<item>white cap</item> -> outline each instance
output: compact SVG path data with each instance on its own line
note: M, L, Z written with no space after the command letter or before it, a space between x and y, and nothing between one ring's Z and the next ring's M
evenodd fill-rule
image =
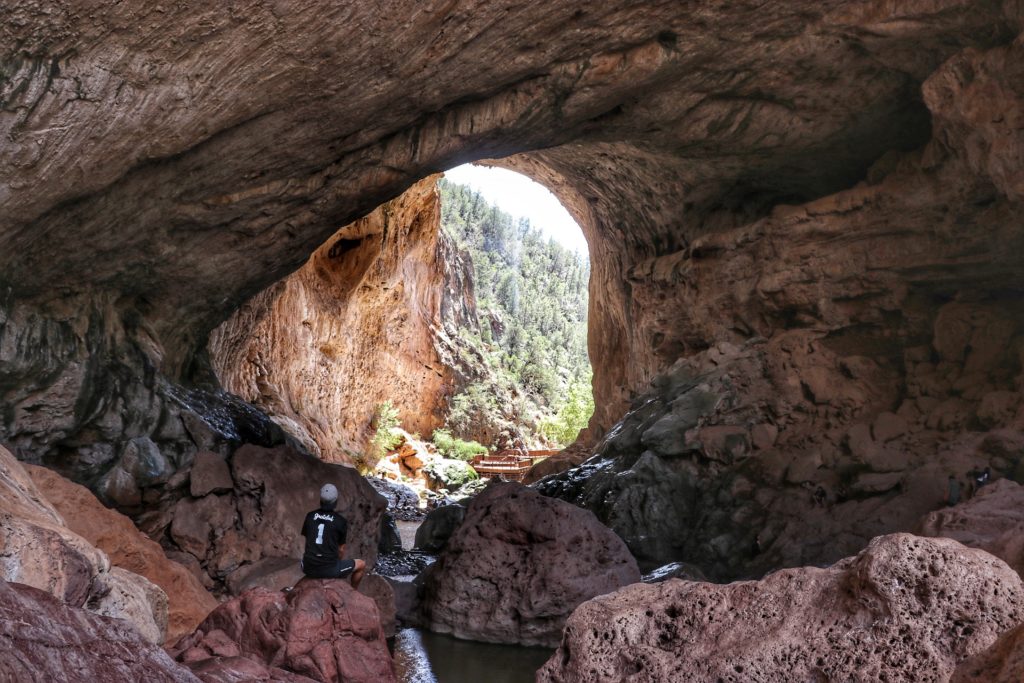
M323 485L320 491L320 501L326 503L332 503L337 501L338 497L338 489L332 484L328 483Z

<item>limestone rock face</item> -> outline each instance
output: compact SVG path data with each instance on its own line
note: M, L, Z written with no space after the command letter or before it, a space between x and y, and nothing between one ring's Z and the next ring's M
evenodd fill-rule
M638 566L620 539L602 525L590 513L541 495L516 483L491 484L471 501L464 520L449 540L437 562L425 571L422 608L426 625L431 630L473 640L553 646L557 641L567 615L583 601L640 580Z
M289 594L256 588L221 605L200 626L196 632L180 641L171 652L178 661L188 664L205 680L223 680L224 672L252 666L238 659L249 659L259 667L270 667L297 675L294 679L270 672L270 680L312 680L327 683L368 683L396 681L391 659L381 626L380 617L374 600L352 589L347 581L302 580ZM221 678L212 677L211 671Z
M471 282L448 253L453 248L439 232L440 207L435 178L429 177L361 219L339 230L294 274L253 298L212 334L209 351L220 380L227 389L258 405L313 452L330 461L348 461L350 453L361 453L373 432L372 422L378 405L390 399L406 429L428 435L443 424L448 402L462 378L456 368L456 332L459 320L476 316Z
M347 249L331 236L445 167L482 157L526 172L554 189L585 228L592 261L590 343L597 406L591 434L606 441L559 492L617 528L646 565L690 560L715 577L747 576L786 564L830 561L890 529L908 528L940 502L948 467L990 465L1000 475L1008 468L972 431L1022 428L1021 273L1022 10L1019 2L797 0L783 3L645 2L414 5L265 3L241 0L227 13L200 4L91 6L26 0L0 29L0 374L0 439L24 459L52 467L133 516L152 537L183 544L217 581L286 543L239 536L260 513L258 496L198 487L193 497L188 472L198 451L212 451L229 461L243 443L274 450L286 438L261 412L218 389L207 349L209 334L252 298L301 267L317 249ZM274 403L280 421L307 411L318 421L294 425L297 435L324 424L313 403L258 381L260 371L241 364L250 394ZM436 275L382 273L364 302L379 313L390 294L398 311L424 299L401 291L397 283L436 281ZM365 411L341 418L347 435L365 428ZM317 399L318 379L299 379L295 395ZM352 258L377 254L373 237L351 251ZM169 519L203 500L192 524ZM313 372L330 368L328 345L314 357ZM362 222L367 236L388 222L379 214ZM429 333L400 334L419 353ZM384 254L375 263L411 265L404 255Z
M415 6L268 6L249 0L223 16L200 6L96 9L86 23L65 4L32 0L0 29L5 74L0 173L0 324L4 337L0 390L5 409L0 434L24 458L43 459L100 492L96 477L119 505L134 505L172 471L184 470L197 445L180 435L180 406L170 397L209 378L204 351L209 334L246 301L298 268L339 229L393 199L422 178L463 161L499 156L553 187L588 231L593 269L590 337L598 405L594 435L607 432L649 380L679 357L718 339L734 339L797 326L863 331L864 320L836 327L832 315L851 309L900 311L905 282L947 301L959 290L998 293L1020 250L1004 238L1019 199L1016 63L1021 19L1017 2L967 5L953 0L865 5L837 0L760 5L608 2L581 10L568 5L456 4L440 12ZM916 183L885 182L858 201L811 206L808 214L762 223L775 206L795 206L888 174L904 152L924 145L934 130L937 144L919 160ZM975 255L946 277L952 256L936 243L953 225ZM835 255L826 267L805 266L788 241L794 236L812 251ZM900 237L871 231L901 215L910 249L900 249ZM706 273L744 272L732 287L712 287ZM698 291L713 294L693 312L677 303ZM143 441L124 462L128 442L145 438L155 443L163 460ZM180 49L197 35L215 36L194 51ZM920 257L885 268L887 254ZM425 47L398 59L395 45ZM263 395L248 367L247 390ZM745 249L719 249L719 235ZM285 394L268 385L268 401Z
M720 681L868 680L947 681L961 661L991 646L1000 634L1024 618L1024 585L1017 574L997 558L946 539L930 539L898 534L875 539L863 552L826 569L806 568L781 570L760 581L719 585L676 580L636 585L582 604L569 618L561 646L538 674L537 681L647 681L687 680L696 683Z
M83 606L91 591L94 577L109 568L109 563L104 554L67 528L61 515L48 503L19 462L4 447L0 448L0 559L3 580L25 584L46 591L68 604L77 607Z
M1024 487L1010 480L1000 480L979 490L973 498L958 505L930 513L921 520L919 531L920 535L952 538L967 546L984 550L999 557L1024 577Z
M165 595L166 644L172 644L195 628L217 605L217 601L187 568L167 558L160 546L140 532L127 517L102 505L89 490L68 480L50 469L26 464L27 470L37 488L63 517L71 530L105 553L113 565L142 576L160 587Z
M163 683L197 683L198 679L185 668L175 663L159 646L145 640L123 620L104 617L63 604L50 594L28 586L0 581L0 681L153 681Z
M348 553L350 557L362 557L371 567L376 560L379 535L386 502L353 468L324 462L294 447L286 445L270 448L247 444L236 449L226 462L230 468L231 489L220 486L196 498L181 490L173 505L161 505L142 516L140 526L151 537L160 538L169 555L183 565L190 566L203 585L218 591L233 590L266 582L271 586L289 582L303 551L301 525L305 514L318 506L319 489L326 482L334 483L339 491L339 510L349 522ZM205 599L199 599L182 614L182 624L206 616ZM116 548L123 541L108 538Z

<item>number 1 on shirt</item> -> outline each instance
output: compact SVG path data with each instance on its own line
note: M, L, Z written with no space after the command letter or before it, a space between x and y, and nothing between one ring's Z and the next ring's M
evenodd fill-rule
M318 526L318 531L315 543L319 545L322 544L324 528L326 526L321 522Z

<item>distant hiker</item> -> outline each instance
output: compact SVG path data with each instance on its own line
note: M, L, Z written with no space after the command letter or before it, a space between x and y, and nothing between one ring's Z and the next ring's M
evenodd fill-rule
M816 487L813 493L813 502L815 506L826 507L828 498L826 490L820 485Z
M306 515L301 532L305 540L305 551L300 565L305 576L318 579L351 577L351 585L357 589L365 572L365 562L361 559L343 559L347 535L347 520L339 513L335 511L338 499L338 491L334 485L327 483L320 489L320 507Z
M948 507L956 506L960 500L961 491L959 482L954 475L950 474L948 478L947 492L944 501Z
M976 491L991 482L991 473L989 467L985 467L982 471L978 472L975 477L975 487Z

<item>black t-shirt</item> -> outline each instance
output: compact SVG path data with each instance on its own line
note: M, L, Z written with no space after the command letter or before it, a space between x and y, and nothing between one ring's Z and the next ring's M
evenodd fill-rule
M334 566L339 558L339 547L346 543L347 531L347 521L341 514L333 510L318 509L310 512L306 515L301 532L305 539L305 551L303 557L303 563L306 568Z

